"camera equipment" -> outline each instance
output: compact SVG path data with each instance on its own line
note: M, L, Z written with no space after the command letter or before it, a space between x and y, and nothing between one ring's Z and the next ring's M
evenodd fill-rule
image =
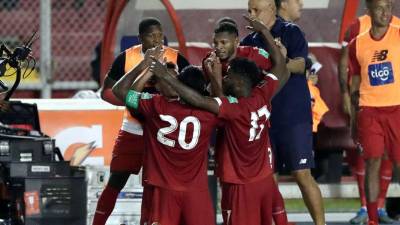
M6 195L2 196L0 191L0 225L51 225L55 224L66 225L84 225L86 221L86 192L85 171L78 167L71 167L68 162L64 162L61 152L55 145L55 140L41 132L37 107L35 104L28 104L17 101L8 101L18 86L21 79L29 75L37 64L31 53L31 48L36 32L25 43L25 44L10 51L4 44L0 45L0 78L4 76L8 67L16 70L15 82L10 89L0 80L0 92L7 91L5 98L8 107L0 111L0 190L6 190ZM24 62L28 65L22 74L21 68ZM33 67L29 70L29 65L33 61ZM58 156L58 162L54 156Z
M13 85L10 90L0 79L0 86L4 91L8 91L5 100L9 100L12 95L17 88L20 82L21 78L21 66L23 62L27 62L27 66L24 72L22 77L24 78L30 75L34 68L36 64L36 60L31 54L31 47L33 43L37 38L34 38L36 34L36 30L29 39L25 42L23 46L15 48L12 53L3 42L0 46L0 77L4 76L7 69L7 64L12 68L16 69L16 79ZM33 63L30 70L28 69L32 61Z

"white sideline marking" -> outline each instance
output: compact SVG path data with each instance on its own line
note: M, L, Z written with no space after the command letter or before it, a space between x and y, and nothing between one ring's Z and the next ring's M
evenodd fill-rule
M359 197L357 185L355 182L348 182L350 183L330 184L320 184L318 185L320 189L323 198L357 198ZM302 197L301 193L296 183L285 183L281 182L279 185L279 189L284 199L301 199ZM391 183L388 190L387 197L400 197L400 185L396 183Z

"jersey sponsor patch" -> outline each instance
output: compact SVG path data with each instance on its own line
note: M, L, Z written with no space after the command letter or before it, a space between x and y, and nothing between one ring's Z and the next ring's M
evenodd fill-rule
M368 66L368 74L371 86L379 86L394 83L394 79L393 70L391 62L386 62L382 63L374 64Z
M259 48L259 52L258 53L268 59L269 57L269 53L263 49L261 48Z

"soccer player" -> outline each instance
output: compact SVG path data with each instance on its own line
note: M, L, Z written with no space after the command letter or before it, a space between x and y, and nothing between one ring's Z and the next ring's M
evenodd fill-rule
M213 99L196 94L190 89L173 80L168 76L158 76L159 79L165 79L179 94L185 101L198 107L206 109L216 114L224 123L224 133L222 142L217 143L217 160L218 166L217 173L221 180L223 193L222 206L225 224L271 224L272 218L272 198L270 194L273 190L275 183L272 175L271 152L267 134L268 130L269 102L278 87L278 81L274 75L264 76L264 82L258 86L260 73L258 67L252 62L244 58L236 58L231 61L227 76L224 81L224 92L232 96ZM214 69L212 76L222 77L221 69ZM218 67L215 60L214 68ZM155 71L156 75L161 73Z
M111 174L108 182L99 199L93 221L93 225L104 225L112 211L119 193L125 185L131 173L132 174L138 174L142 166L144 146L142 135L143 131L140 123L130 115L129 111L125 110L123 122L114 146L110 168ZM161 45L164 37L161 24L156 18L144 18L139 25L139 37L141 44L130 48L120 54L115 60L105 79L101 92L102 99L114 105L124 105L123 101L118 100L113 94L111 89L116 82L125 74L129 72L135 72L136 76L141 73L148 67L148 62L144 60L144 53L149 49ZM175 50L164 46L164 57L168 58L168 61L174 62L181 69L189 64L186 59ZM138 67L136 71L132 69ZM148 88L152 89L150 85Z
M393 3L389 0L367 0L367 9L372 21L370 30L359 35L349 43L349 51L351 82L350 92L353 106L359 109L356 115L352 114L352 120L356 122L355 126L356 136L363 150L363 155L366 164L365 175L365 185L369 223L374 224L378 224L378 208L377 201L380 190L380 181L379 176L382 158L387 155L394 164L396 169L400 169L400 135L399 130L400 122L400 103L399 64L400 49L396 43L400 42L399 28L390 24L392 17Z
M256 47L246 46L239 46L239 35L237 27L231 22L220 22L216 27L214 31L213 40L213 45L214 47L213 51L209 52L203 60L203 69L205 68L206 60L210 57L212 53L216 54L222 64L223 68L223 73L226 73L229 61L237 57L242 57L247 58L253 61L263 70L268 71L272 66L271 62L269 58L269 53L262 49ZM208 70L203 70L206 72Z
M352 112L350 110L351 106L348 85L348 46L347 48L348 43L360 34L367 32L371 29L371 18L367 13L354 21L346 31L340 54L339 69L338 67L339 75L339 82L340 84L343 102L343 112L350 116ZM360 198L361 207L356 216L350 220L350 223L357 224L367 221L367 214L365 190L364 186L365 180L365 165L364 160L362 157L361 151L348 151L348 155L349 165L351 165L351 170L356 179L358 187ZM378 214L380 223L392 223L395 221L389 217L385 209L385 201L388 188L391 181L392 173L392 163L385 155L382 159L380 173L380 191L377 202L378 204ZM392 14L391 25L400 26L400 19Z
M271 45L270 50L274 66L272 70L281 78L278 83L276 76L269 74L263 77L263 81L260 84L260 71L256 64L245 58L235 58L230 61L227 74L224 79L223 90L227 97L223 96L214 99L197 94L190 89L176 81L170 76L162 76L160 71L155 73L159 79L163 79L177 91L180 97L190 104L217 114L224 124L224 133L217 145L217 173L221 180L223 196L221 204L225 224L272 224L272 201L276 186L272 173L271 150L268 135L268 120L270 113L270 100L276 92L287 80L289 74L286 69L285 61L269 33L268 40ZM222 66L218 58L214 57L207 65L210 79L222 80ZM249 18L252 25L262 25L255 19ZM160 67L160 63L155 63L156 70ZM220 82L210 82L215 85Z
M303 33L297 25L287 22L276 16L276 8L274 0L248 0L248 10L251 17L259 18L271 31L272 36L278 41L282 43L287 63L287 67L291 75L289 80L279 93L272 99L272 108L270 136L276 162L276 166L278 170L285 169L289 170L296 181L301 191L305 203L316 225L325 225L325 220L322 197L320 190L317 184L311 174L310 168L314 166L314 161L312 149L312 127L311 100L305 75L305 60L308 54L308 45ZM255 46L266 49L266 45L260 32L252 32L242 40L241 45L251 46Z
M301 11L303 7L303 0L275 0L275 3L278 11L278 15L284 20L290 22L295 22L299 20L301 16Z
M130 91L126 85L133 82L132 76L125 76L113 88L115 95L120 99L125 98L126 104L134 113L143 118L144 133L143 137L145 142L146 150L144 157L143 181L151 190L151 204L147 224L186 225L194 225L215 224L215 217L208 188L207 171L207 156L210 136L218 121L217 117L211 113L197 109L184 103L177 98L166 98L171 95L171 89L165 85L160 91L164 96L150 94L142 91L145 84L151 77L153 73L145 73L134 82ZM193 66L187 66L173 81L180 81L194 89L196 93L202 95L205 91L205 80L201 70ZM169 90L166 94L165 87ZM171 72L166 69L165 73Z
M238 30L234 22L225 22L222 20L216 27L214 31L213 44L214 42L214 51L210 52L203 60L203 70L208 78L207 69L206 70L207 64L213 57L218 57L222 66L222 71L223 75L227 75L227 69L231 60L238 57L244 57L255 62L262 71L268 71L272 68L272 64L269 53L263 49L247 46L239 46ZM287 217L282 196L277 188L275 189L276 193L272 196L274 197L273 202L274 207L273 216L274 220L277 225L283 225L287 224ZM263 23L261 23L257 20L251 20L246 18L250 23L250 28L259 30L261 32L266 32L270 33ZM212 93L212 95L221 95L221 93Z

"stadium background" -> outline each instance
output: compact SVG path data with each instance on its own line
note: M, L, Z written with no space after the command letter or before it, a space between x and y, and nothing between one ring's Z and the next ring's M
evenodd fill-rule
M102 0L7 0L0 0L0 40L12 48L22 44L36 28L40 34L40 24L43 20L51 23L51 49L45 49L41 48L44 42L42 33L33 46L33 53L38 62L34 73L27 79L22 84L14 97L25 98L37 98L41 96L43 81L51 84L51 98L69 98L78 90L97 90L99 84L93 79L91 63L95 56L95 48L102 41L108 1ZM199 64L199 54L204 52L200 49L210 47L213 26L218 18L228 15L238 21L241 37L248 33L244 28L246 24L241 15L246 13L247 1L241 0L234 4L224 4L237 0L225 1L204 1L185 0L186 4L179 5L179 1L172 1L183 29L187 44L190 48L188 57L191 63ZM306 35L317 56L324 55L324 51L318 53L320 46L329 46L336 50L344 4L345 0L305 0L305 8L299 23ZM157 0L131 0L124 9L118 23L115 42L114 55L119 54L122 36L136 35L140 18L151 16L158 17L162 21L165 33L171 46L178 47L178 39L169 16L161 2ZM41 62L41 55L43 51L51 52L51 77L44 78L40 70ZM321 59L325 68L329 68L335 76L337 66L335 58L328 57L337 57L337 52L329 51L327 59ZM337 111L328 115L328 125L339 127L343 126L342 114ZM330 77L320 79L327 84L334 84L335 94L339 94L337 81ZM47 18L40 5L49 2L51 9L51 13ZM340 102L336 99L328 100L328 104L335 105L335 111ZM362 15L365 5L361 3L357 11L357 15ZM331 90L322 90L322 96L326 97L332 94ZM400 8L396 7L393 15L400 15ZM355 210L356 201L352 201L349 207ZM303 209L294 202L294 208ZM332 206L333 209L339 203L335 202ZM349 200L342 204L349 204ZM13 81L11 76L8 80ZM341 211L349 209L345 208Z

